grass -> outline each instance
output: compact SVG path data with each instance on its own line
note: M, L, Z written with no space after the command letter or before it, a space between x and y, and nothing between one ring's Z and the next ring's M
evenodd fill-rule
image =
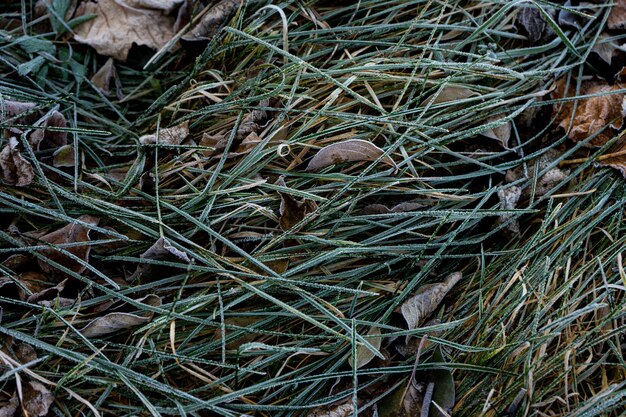
M44 113L56 107L68 119L68 139L86 163L60 169L46 162L51 150L25 152L36 170L36 183L24 189L0 184L0 255L25 253L73 277L64 293L73 303L46 307L0 293L5 352L10 352L10 338L34 346L38 361L16 371L3 366L0 386L2 398L12 396L18 372L24 379L45 378L56 399L50 415L137 415L304 416L317 407L354 402L365 417L398 387L405 387L414 368L419 378L439 365L427 361L440 346L456 384L455 416L503 416L523 388L526 392L514 416L619 416L626 396L624 338L626 276L623 266L625 185L617 172L593 166L591 157L545 194L538 196L530 162L554 149L561 153L544 172L568 159L593 154L554 128L550 114L553 102L543 95L560 76L597 73L589 54L606 21L609 8L599 5L580 30L559 31L551 43L531 46L514 24L519 2L497 1L372 0L356 2L286 1L277 4L287 20L264 2L248 1L197 57L184 50L165 51L144 67L151 54L136 54L136 61L115 64L124 98L105 97L88 79L105 61L92 50L73 42L61 24L41 30L43 19L33 19L30 1L0 5L2 98L36 103ZM85 213L101 218L92 231L92 252L85 272L79 274L43 255L28 233L59 229ZM438 281L454 270L465 275L425 327L409 330L393 311L422 285ZM320 147L351 138L370 140L386 152L376 161L345 164L315 172L305 171L306 163ZM366 333L375 324L386 338L429 335L419 363L384 342L383 357L354 372L347 361L358 345L371 345ZM110 303L153 316L150 322L103 337L87 338L78 331ZM318 208L286 232L278 226L280 192L316 202ZM194 144L139 146L137 137L188 120ZM532 192L518 209L501 210L496 191L506 187L505 172L523 166L527 175L516 184ZM267 113L256 130L261 142L247 153L232 156L247 116L260 109ZM494 116L515 121L509 150L477 135ZM192 261L139 257L162 236ZM391 205L409 201L425 205L417 211L368 215L362 208L375 203ZM198 143L204 134L224 136L226 150L206 157ZM435 98L449 85L473 90L471 97L440 103ZM504 213L520 221L522 234L505 238L506 225L495 222ZM24 272L1 266L2 274L19 281L38 267L34 259ZM517 117L535 107L541 115L530 129L522 126ZM162 305L152 306L138 301L149 293L161 297ZM397 170L379 162L388 155L395 159ZM284 174L286 188L275 183ZM546 10L555 5L537 1Z

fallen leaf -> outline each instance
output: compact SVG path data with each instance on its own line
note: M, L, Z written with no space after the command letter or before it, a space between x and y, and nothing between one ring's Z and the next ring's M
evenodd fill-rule
M617 54L618 49L606 40L611 36L603 32L598 38L592 49L592 51L600 57L604 61L611 66L613 57Z
M409 382L408 385L404 384L395 389L392 393L384 398L380 403L378 409L379 413L379 417L419 417L421 413L423 398L423 394L416 388L416 384L413 382Z
M22 365L26 363L31 362L37 359L37 355L35 349L31 345L24 343L18 343L14 348L15 355L18 360Z
M30 112L36 108L36 103L27 103L9 100L0 100L0 120L3 121L7 118L12 117L23 114L23 113Z
M410 202L404 202L396 205L391 208L383 204L372 204L368 205L363 208L363 213L368 215L377 214L387 214L392 213L407 212L419 210L427 206L423 205L425 204Z
M356 364L354 362L354 358L350 355L349 362L351 367L354 368L356 365L356 369L359 369L366 365L373 359L376 357L375 353L367 347L363 345L359 345L356 350ZM380 329L377 327L371 327L368 333L369 336L376 336L365 338L376 350L380 350L382 339Z
M62 228L41 237L39 240L54 245L85 243L81 245L76 245L63 248L64 250L75 256L85 263L89 261L89 253L91 248L89 235L90 227L77 223L70 223ZM86 268L84 264L73 258L55 249L44 249L39 252L45 257L58 263L78 274L84 272ZM88 215L83 215L78 218L78 220L89 225L97 225L99 222L99 218ZM49 264L42 259L38 259L38 263L42 270L49 273L53 272L57 272L57 268Z
M54 287L41 290L29 296L26 300L29 303L39 303L40 301L44 301L56 298L65 288L65 286L69 280L65 279Z
M546 20L544 16L538 8L534 7L522 7L517 16L517 21L525 30L528 35L528 40L534 43L539 41L548 39L555 35L555 32ZM548 13L554 14L554 12L552 11Z
M47 415L49 410L50 405L54 402L54 397L46 387L40 383L35 381L30 381L27 385L23 386L23 390L22 405L23 407L30 417L42 417Z
M511 187L501 189L497 192L500 202L502 210L511 210L516 208L522 194L522 189L517 186L511 186ZM514 216L511 214L503 214L498 217L497 223L500 224L507 223L507 230L512 236L516 236L520 234L520 226L518 220L511 220Z
M183 261L189 264L191 261L186 253L179 250L175 248L167 238L161 236L150 248L140 255L140 258L145 259L157 259L172 258Z
M142 314L137 314L121 312L114 312L90 321L86 326L79 330L85 337L98 337L117 332L121 330L125 330L150 322L154 314L149 311ZM161 307L161 298L153 294L151 294L143 298L135 301L155 307Z
M305 171L316 171L332 165L346 162L367 161L374 161L384 154L384 151L369 141L357 139L353 139L332 144L325 147L318 151L316 155L312 158ZM389 164L395 166L394 162L388 155L384 161Z
M217 32L222 23L240 6L242 0L221 0L221 1L208 10L198 23L195 24L189 32L182 37L183 40L188 41L198 41L207 40L213 37Z
M612 9L608 18L607 25L609 29L622 29L626 28L626 0L616 0L613 5Z
M626 140L622 139L617 143L603 155L599 158L597 163L602 166L606 166L618 170L626 179Z
M0 417L14 417L17 410L19 406L19 399L16 392L12 397L7 401L0 402Z
M522 196L529 197L533 191L536 198L544 195L552 190L569 175L570 171L569 169L554 167L550 169L538 178L535 178L535 173L543 172L557 160L561 157L558 151L550 150L542 155L538 158L528 163L528 168L529 180L531 180L532 186L527 187L522 190ZM507 171L505 178L506 183L514 182L525 177L523 166L519 166Z
M145 135L139 138L140 145L156 144L175 145L179 145L186 139L189 134L189 120L173 127L160 129L158 135L158 139L156 133L154 134Z
M74 167L76 162L75 159L75 154L73 145L66 145L57 149L53 154L53 166L58 167Z
M304 198L300 200L295 198L291 194L280 192L281 202L279 210L280 217L279 222L281 228L285 231L291 230L294 226L304 219L307 215L317 210L317 204L312 200ZM287 186L284 180L284 176L280 176L276 183L276 185L287 188ZM299 230L299 229L292 231L295 232Z
M111 57L105 63L90 79L93 84L106 95L110 95L110 85L113 78L115 74L115 70L114 61Z
M588 144L592 146L601 146L611 139L616 130L622 129L623 123L623 118L626 114L625 94L609 94L613 91L623 89L617 84L611 86L603 80L582 81L580 88L580 95L591 95L602 94L600 96L553 104L553 112L556 123L568 133L568 137L576 142L584 141L589 137L608 125L606 129L591 140ZM557 81L555 90L552 95L554 99L572 97L576 96L576 82L572 78L566 91L567 76Z
M443 282L439 283L425 285L418 289L417 293L402 304L400 310L407 323L409 330L415 329L431 314L435 311L443 299L446 295L462 277L462 272L456 272L447 276Z
M354 407L352 403L347 403L345 404L341 404L330 409L328 409L325 407L315 410L314 410L307 415L307 417L350 417L354 415Z
M481 132L482 135L500 142L503 148L508 149L509 147L509 142L511 135L512 128L510 122L506 121L498 126ZM496 117L492 117L487 119L486 123L494 123L499 121L500 119Z
M63 129L67 127L67 122L63 114L58 111L53 111L42 123L40 128L35 129L28 138L28 140L32 147L38 150L43 149L48 149L63 146L67 144L67 131L57 130L51 130L48 128L54 128Z
M0 169L1 179L8 184L22 187L30 184L33 182L35 174L31 163L24 158L18 149L19 142L15 137L11 137L8 144L0 151Z
M476 96L480 95L476 92L471 90L464 87L460 87L452 85L445 85L439 92L434 94L434 99L432 99L432 96L423 101L419 106L424 106L432 101L431 105L439 104L446 102L453 102L470 98Z
M76 41L93 47L99 54L111 57L123 62L127 60L129 52L133 44L144 46L157 50L164 46L175 35L174 26L176 22L175 17L167 14L166 10L162 10L146 7L148 3L152 5L158 3L154 1L149 2L134 0L100 0L96 3L87 0L79 6L76 12L76 16L95 15L95 18L79 25L74 29ZM171 2L164 2L168 7Z
M432 394L431 401L437 405L430 404L429 413L429 417L445 417L450 414L451 411L455 404L455 386L453 377L449 368L442 367L429 372L430 375L429 382L434 383L434 389ZM433 354L430 362L436 362L443 363L445 360L441 352L441 348L437 348Z

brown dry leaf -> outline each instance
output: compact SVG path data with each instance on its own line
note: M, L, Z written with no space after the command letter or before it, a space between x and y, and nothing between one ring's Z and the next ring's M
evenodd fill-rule
M356 364L356 369L359 369L368 364L372 360L376 357L375 353L367 347L363 345L359 345L356 350L357 357ZM381 333L379 327L372 327L367 334L370 336L376 336L374 337L368 337L367 340L376 350L380 350L382 339ZM354 368L355 366L354 360L352 356L350 356L349 361L351 367Z
M381 204L372 204L368 205L363 208L363 213L367 215L378 214L385 214L392 213L407 212L419 210L427 206L423 205L425 204L410 202L404 202L396 205L391 208L385 205Z
M174 28L176 21L175 16L166 15L166 10L162 10L146 7L147 3L159 3L154 1L150 2L134 0L100 0L96 3L88 1L81 3L76 12L76 16L95 15L95 18L79 25L75 29L75 40L93 47L99 54L111 57L123 62L127 60L129 51L133 44L150 47L157 50L164 46L175 34Z
M508 149L509 147L509 142L511 135L512 128L510 122L506 120L506 122L495 127L481 132L481 136L482 135L500 142L503 148ZM487 119L486 123L492 123L496 122L501 119L497 117L492 117Z
M311 160L306 168L306 171L316 171L332 165L346 162L367 161L374 161L384 154L383 150L369 141L358 139L353 139L332 144L325 147L318 151L316 155ZM383 160L387 163L395 167L395 162L388 156Z
M150 248L140 255L140 258L147 259L164 259L171 258L181 260L187 263L191 262L187 254L175 248L167 238L161 236Z
M110 90L109 87L113 78L115 74L115 70L114 61L111 57L106 62L91 78L91 82L106 95L110 94Z
M598 38L592 49L592 52L596 53L600 58L611 66L613 57L619 51L609 42L606 39L610 38L610 35L603 33Z
M198 23L197 22L188 33L184 35L182 39L186 41L193 41L206 40L212 38L217 32L220 26L241 4L241 0L222 0L206 12Z
M529 177L534 183L533 187L527 187L522 190L522 197L528 197L532 193L534 187L534 196L539 197L544 195L553 189L570 174L570 170L557 167L550 169L538 178L534 176L536 172L542 172L560 158L559 152L554 150L550 150L528 164L528 169ZM518 167L508 170L505 177L505 181L509 183L514 182L525 177L523 165Z
M621 129L623 125L623 119L626 110L624 106L625 100L625 94L608 94L614 91L624 88L617 84L611 86L603 80L583 81L580 88L580 95L586 95L605 94L600 96L577 100L577 105L574 113L574 101L553 104L553 111L557 124L568 132L569 138L576 142L584 141L591 135L596 133L606 126L611 125L592 140L588 145L595 146L602 146L614 135L615 131ZM566 91L567 76L557 81L555 91L551 94L554 99L576 96L576 82L572 78Z
M306 417L349 417L354 415L354 407L352 403L341 404L330 409L325 407L311 411Z
M16 413L19 406L19 400L17 394L18 393L14 393L12 397L7 401L0 402L0 417L14 417Z
M23 157L18 149L19 143L15 137L11 137L8 144L0 151L0 178L9 185L22 186L26 186L32 183L35 176L33 168L30 162Z
M435 96L434 100L432 101L431 105L447 102L462 100L470 98L474 96L478 96L479 94L469 89L462 87L447 85L441 90L438 94L436 93L432 96L424 100L419 106L423 106L431 102L433 96Z
M14 348L15 355L17 360L22 364L26 363L31 362L37 359L37 355L35 349L31 345L24 343L18 343Z
M510 187L501 189L497 193L501 204L501 208L505 210L511 210L516 208L522 193L522 189L517 186L512 186ZM520 234L520 226L518 220L511 220L514 216L511 214L503 214L498 217L497 224L508 223L506 227L508 232L512 235L515 236Z
M616 0L614 6L613 6L607 22L608 29L622 29L626 28L626 0Z
M86 243L83 245L79 245L62 248L66 251L77 257L84 262L87 263L89 259L90 246L89 227L78 223L70 223L62 228L41 237L41 241L54 245L78 243ZM56 262L78 274L85 272L86 266L67 255L55 249L46 249L39 252L47 258ZM83 215L78 218L78 220L89 225L97 225L99 222L99 218L88 215ZM56 272L57 268L49 264L42 259L38 259L39 266L46 272Z
M305 218L309 214L317 210L317 204L312 200L304 198L299 200L287 193L279 192L281 198L281 202L279 210L280 216L279 225L285 231L292 229L297 224ZM277 180L276 185L283 187L287 187L283 175ZM299 229L292 231L295 232L299 230Z
M65 289L65 285L67 284L68 280L66 279L61 282L55 286L51 288L44 289L34 293L25 300L30 303L39 303L43 301L48 301L58 297L61 292Z
M106 335L147 323L153 318L153 312L145 312L141 314L136 314L120 312L114 312L95 319L89 322L86 326L79 330L85 337L98 337ZM150 306L156 307L160 307L162 302L160 297L152 294L137 300L137 301Z
M534 43L541 40L545 40L555 35L554 31L538 8L534 7L524 7L519 12L516 20L525 30L528 36L528 40ZM554 11L550 11L550 12L554 17Z
M626 139L622 139L605 154L600 157L598 161L599 165L613 168L617 170L626 178Z
M76 162L75 159L75 154L73 145L66 145L57 149L53 154L53 166L58 167L74 167Z
M27 112L31 111L36 108L36 104L32 103L27 103L9 100L0 100L0 120L3 121L7 118L13 117Z
M139 138L140 145L156 144L175 145L179 145L186 139L189 134L189 120L173 127L160 129L158 136L154 134L145 135Z
M446 277L444 281L440 283L425 285L418 289L416 294L402 304L400 310L407 323L409 330L417 328L427 317L435 311L443 299L446 295L462 277L462 272L454 272Z
M30 417L42 417L47 415L49 410L50 405L54 402L54 397L46 387L40 383L35 381L30 381L27 385L23 386L23 390L22 405L23 407Z
M53 111L41 125L41 128L35 129L29 136L28 140L32 147L38 150L41 149L46 149L59 147L67 144L67 131L58 131L47 129L51 127L63 129L67 127L67 122L63 114L57 111Z

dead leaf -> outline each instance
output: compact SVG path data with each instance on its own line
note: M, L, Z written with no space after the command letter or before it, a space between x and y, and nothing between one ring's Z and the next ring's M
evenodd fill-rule
M428 104L434 105L446 102L457 101L466 99L480 95L478 93L469 89L452 85L446 85L438 92L423 101L419 106L424 106Z
M618 49L606 40L611 36L603 32L598 38L592 49L592 52L596 53L600 58L611 66L613 57L617 54Z
M193 27L188 33L184 35L182 39L186 41L196 41L207 40L213 37L217 32L222 23L240 6L242 0L222 0L206 12L207 13Z
M16 392L12 397L7 401L0 402L0 417L14 417L18 409L19 405L19 399Z
M29 135L28 140L32 147L38 150L43 149L48 149L63 146L67 144L67 131L50 130L49 128L54 128L63 129L67 127L67 122L63 114L57 111L53 111L41 124L41 128L37 128Z
M423 394L416 388L416 384L413 382L409 382L408 385L401 385L381 401L378 408L379 413L379 417L417 417L421 415L421 411L423 399Z
M511 187L500 189L497 193L503 210L511 210L516 208L522 194L522 189L517 186L511 186ZM508 223L507 228L508 231L511 235L516 236L520 234L520 226L518 220L511 220L514 216L511 214L503 214L498 217L497 224Z
M538 8L534 7L524 7L519 12L517 16L517 21L525 30L528 35L528 40L534 43L539 41L548 39L554 36L555 32L546 20L544 16ZM553 15L555 11L550 11L549 13Z
M356 369L359 369L366 365L373 359L376 357L375 353L366 346L364 345L359 345L356 350L356 354L357 358L356 363ZM380 329L377 327L371 327L368 333L369 336L376 336L365 338L376 350L380 350L382 339ZM351 367L354 368L355 367L354 358L350 355L349 362Z
M98 337L117 332L121 330L125 330L150 322L154 314L149 311L141 314L137 314L121 312L114 312L90 321L86 326L79 330L85 337ZM161 307L161 298L153 294L151 294L143 298L136 300L137 301L150 306L157 307Z
M66 145L57 149L53 154L53 166L58 167L74 167L76 162L75 159L75 154L73 145Z
M369 161L374 161L384 154L384 151L369 141L358 139L353 139L331 144L318 151L316 155L312 158L305 171L316 171L332 165L346 162ZM383 160L390 165L395 166L394 161L388 156Z
M613 6L610 14L608 18L607 25L609 29L622 29L626 28L626 0L616 0Z
M599 158L597 163L602 166L606 166L618 170L626 179L626 139L622 139L617 143L603 155Z
M141 145L155 144L176 145L180 145L186 138L189 134L189 120L173 127L160 129L158 135L158 139L156 134L145 135L139 138Z
M341 404L328 410L326 407L311 411L306 417L350 417L354 415L354 405L350 402L351 403Z
M509 147L509 142L511 135L512 128L510 122L506 121L498 126L481 132L482 135L500 142L503 148L508 149ZM491 117L487 119L486 123L494 123L500 120L498 117Z
M434 388L431 399L434 404L430 404L429 417L445 417L450 414L451 411L455 404L455 386L453 377L449 368L442 367L429 372L429 382L434 384ZM437 348L433 354L430 362L436 362L443 363L445 360L441 352L441 348Z
M419 210L427 206L423 205L425 204L410 202L404 202L396 205L391 208L385 205L381 204L372 204L368 205L363 208L363 214L369 215L376 214L385 214L392 213L407 212Z
M65 286L69 280L65 279L54 287L41 290L29 296L26 300L29 303L39 303L42 301L50 300L58 297L61 292L65 289Z
M78 223L71 223L58 230L47 234L40 238L41 241L54 245L81 243L85 244L73 246L63 248L64 250L77 257L84 262L87 263L89 259L90 246L89 227ZM44 249L39 252L45 257L58 263L78 274L84 272L86 268L82 263L59 251L54 249ZM97 225L99 222L99 218L88 215L83 215L78 218L78 220L89 225ZM58 272L56 267L53 267L42 259L38 259L39 266L47 273Z
M110 95L110 86L114 76L115 76L115 71L114 60L110 57L105 63L91 78L91 82L100 90L106 95Z
M534 196L539 197L544 195L552 190L569 175L570 171L569 169L554 167L550 169L537 179L535 179L535 173L543 172L557 160L560 158L559 152L554 150L550 150L528 164L528 170L529 178L534 184L522 190L522 197L529 197L534 190ZM506 183L514 182L525 177L523 166L519 166L507 171L505 178Z
M446 295L462 277L462 272L454 272L446 277L444 281L440 283L430 284L425 285L418 289L416 294L402 304L400 310L407 323L409 330L415 329L431 314L435 311L443 299Z
M625 94L609 94L614 91L624 88L617 84L610 86L603 80L583 81L580 88L580 95L589 95L604 94L599 96L577 100L577 105L574 113L575 101L553 104L553 111L556 123L568 132L569 138L576 142L584 141L589 137L608 125L610 126L591 140L590 146L601 146L611 139L616 130L622 129L623 119L626 114L625 99ZM555 90L551 96L556 99L576 96L576 81L572 79L566 89L567 76L557 81Z
M50 405L54 402L54 397L46 387L40 383L35 381L29 381L29 383L23 387L23 396L22 405L23 407L30 417L42 417L47 415L49 410Z
M37 359L37 355L35 349L31 345L24 343L18 343L14 348L15 355L18 360L22 365L26 363L31 362Z
M140 258L147 259L155 259L174 258L185 262L190 264L191 261L186 253L179 250L175 248L167 238L161 237L147 250L142 254L141 253Z
M28 112L30 112L36 108L36 103L27 103L9 100L0 100L0 120L3 121L7 118L12 117Z
M166 10L162 10L146 7L146 3L152 5L159 3L154 1L126 0L100 0L96 3L88 1L81 4L76 12L76 16L95 15L95 18L79 25L75 29L75 40L93 47L99 54L111 57L123 62L127 60L129 52L133 44L144 46L157 50L164 46L175 34L174 27L176 20L174 16L167 15ZM169 6L172 2L168 1L163 3Z
M35 176L33 168L30 162L23 157L18 149L19 142L15 137L11 137L8 144L0 151L0 167L1 179L8 184L22 187L31 184L33 181Z
M294 226L304 219L307 215L317 210L317 204L312 200L304 198L300 200L295 198L290 194L279 191L281 202L279 210L280 217L279 222L281 228L285 231L291 230ZM284 176L280 176L275 185L288 188L284 180ZM292 231L295 232L299 230L299 229Z

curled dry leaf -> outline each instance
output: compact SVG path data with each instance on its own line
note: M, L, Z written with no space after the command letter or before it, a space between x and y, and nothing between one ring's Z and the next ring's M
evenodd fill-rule
M22 405L29 417L30 416L42 417L47 415L49 410L50 405L54 402L54 397L46 387L40 383L35 381L31 381L23 387L23 398Z
M626 179L626 139L622 139L617 143L603 155L598 159L598 164L602 166L606 166L618 170Z
M625 99L625 94L610 94L615 91L623 88L617 84L610 86L603 80L582 81L580 88L580 95L599 95L599 96L577 100L576 109L574 100L561 103L554 103L553 108L556 123L568 132L569 138L576 142L582 141L606 127L608 127L588 143L592 146L602 146L614 135L615 131L621 129L623 125L623 119L626 114ZM555 90L552 95L555 99L576 97L576 82L572 79L567 86L567 76L557 81Z
M626 0L616 0L613 6L607 22L608 29L622 29L626 28Z
M68 280L66 279L61 282L55 286L51 288L47 288L40 291L34 293L25 300L30 303L40 303L43 301L49 301L54 299L59 296L60 293L64 290Z
M191 262L187 254L175 248L167 238L161 237L147 250L142 254L140 256L141 258L146 259L164 259L171 258L183 261L187 263Z
M120 312L114 312L95 319L89 322L86 326L79 330L85 337L99 337L141 325L149 322L153 316L153 312L147 312L140 314L136 314ZM137 301L153 307L161 307L161 298L153 294L151 294Z
M354 415L354 407L352 403L341 404L336 406L328 409L326 407L311 411L306 417L349 417Z
M161 49L175 34L174 27L176 22L176 18L167 14L167 10L161 10L153 8L154 4L163 3L169 6L172 2L166 2L130 0L101 0L97 2L87 1L80 4L76 12L76 16L95 15L96 17L79 25L75 29L75 40L93 47L99 54L111 57L123 62L127 60L129 52L133 44L144 46L154 49Z
M306 169L308 171L316 171L332 165L346 162L367 161L374 161L384 154L383 150L369 141L358 139L353 139L332 144L325 147L318 151L316 155L310 161ZM383 161L395 167L395 163L388 155Z
M59 147L67 144L67 131L51 130L47 128L58 128L63 129L67 127L67 122L63 114L57 111L53 111L42 123L40 128L34 130L29 136L28 140L32 147L38 149L46 149Z
M18 409L19 405L19 398L15 392L8 401L4 401L0 402L0 417L14 417Z
M552 190L570 174L570 169L562 169L558 167L553 167L539 177L535 179L535 172L540 173L545 170L561 157L558 151L550 150L528 164L528 173L534 184L533 187L527 187L522 190L522 197L528 197L532 193L534 187L534 196L539 197L544 195ZM505 178L506 182L513 182L518 180L524 178L524 169L521 165L517 167L507 171Z
M430 284L425 285L418 289L417 293L402 304L400 311L407 323L409 329L415 329L431 314L435 311L443 299L446 295L462 277L462 272L454 272L446 277L444 281L440 283Z
M359 369L368 364L376 356L374 352L367 347L363 345L359 345L356 350L356 354L357 358L355 364L354 358L350 355L349 362L351 367L354 368ZM368 337L367 340L376 350L380 350L382 339L381 333L379 327L372 327L367 334L370 336L375 336L373 337Z
M466 88L452 85L446 85L438 92L423 101L420 106L426 105L432 101L431 105L447 102L453 102L470 98L476 96L480 95L476 92Z
M317 204L312 200L304 198L300 200L287 193L279 192L281 198L281 202L279 210L280 216L279 223L281 228L286 231L291 229L309 214L317 210ZM283 175L277 180L276 185L283 187L287 187Z
M83 261L82 263L66 254L54 249L44 249L39 252L47 258L58 263L74 272L78 274L84 272L86 268L85 264L88 263L90 248L89 225L97 225L99 222L99 218L88 215L83 215L78 218L79 221L87 224L71 223L58 230L45 235L40 238L41 241L54 245L75 244L85 243L84 244L65 247L64 251L68 252ZM42 259L38 259L39 266L46 272L56 272L57 268L49 264Z
M505 210L511 210L516 208L522 194L522 189L517 186L512 186L510 187L502 189L497 192L501 204L501 208ZM508 223L507 230L513 235L519 235L520 231L520 226L518 220L511 220L514 216L510 214L503 214L498 217L498 224Z
M377 214L385 214L392 213L407 212L419 210L426 207L424 204L412 202L404 202L396 205L391 208L385 205L381 204L372 204L368 205L363 208L363 213L368 215Z
M116 75L114 60L110 57L105 63L91 78L91 82L100 90L106 95L110 95L110 88L111 82L115 79Z
M493 128L481 132L482 135L495 140L499 141L504 148L508 148L512 130L511 123L507 121ZM487 119L487 123L492 123L496 122L501 119L496 117L492 117Z
M34 171L31 163L24 158L18 149L18 142L15 137L11 137L8 144L0 151L0 169L1 179L6 183L10 185L21 186L26 186L32 183L34 179Z
M517 21L525 30L528 35L528 39L533 43L553 37L556 34L539 9L535 7L524 7L519 10L517 17ZM554 10L547 13L554 14Z
M200 20L198 23L196 23L188 33L184 35L182 39L186 41L198 41L207 40L213 37L217 32L220 26L241 4L241 0L221 0L221 1L209 9Z
M173 127L160 129L158 135L158 139L156 134L145 135L139 138L140 145L156 144L175 145L179 145L186 139L189 134L189 120Z

